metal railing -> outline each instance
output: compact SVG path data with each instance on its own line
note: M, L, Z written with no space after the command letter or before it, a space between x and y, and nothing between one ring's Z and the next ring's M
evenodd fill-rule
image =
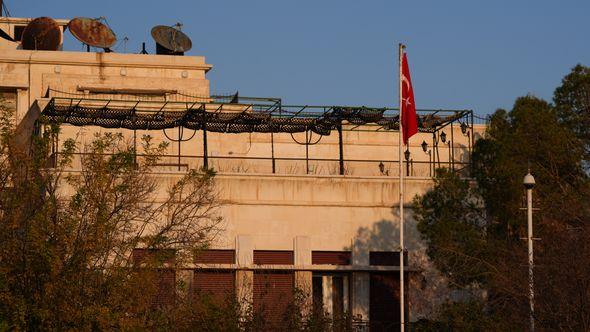
M399 177L398 160L384 159L343 159L344 171L342 175L340 166L341 160L336 158L263 157L253 156L207 156L207 167L221 174L226 173L299 175L336 176L370 176ZM447 168L452 169L464 177L469 177L469 163L457 160L452 162L446 161L442 162L403 160L405 177L433 177L436 168ZM205 156L185 155L174 155L168 154L159 156L158 160L152 167L153 172L183 172L193 169L201 169L205 167ZM81 159L86 153L74 153L71 168L75 170L81 169ZM52 154L50 159L55 167L60 157L64 153L58 152ZM142 154L135 154L136 163L141 163L148 155Z

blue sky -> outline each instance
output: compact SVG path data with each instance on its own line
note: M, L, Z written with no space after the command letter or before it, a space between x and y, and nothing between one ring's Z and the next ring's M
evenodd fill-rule
M310 104L388 106L397 105L397 43L406 43L418 108L474 109L477 114L489 114L499 107L510 108L516 97L530 93L549 100L562 77L578 62L590 66L590 27L587 16L590 11L590 1L502 1L409 1L376 1L268 0L234 1L212 0L207 1L171 0L166 1L114 0L89 1L5 0L12 16L19 17L49 16L56 18L72 18L76 16L105 17L119 39L130 38L126 46L119 44L116 51L139 52L142 42L147 42L150 51L154 48L149 32L153 25L183 23L183 31L193 39L193 49L187 54L204 56L214 67L208 75L213 93L226 94L239 90L241 95L282 97L286 104ZM66 31L67 48L77 50L83 47Z

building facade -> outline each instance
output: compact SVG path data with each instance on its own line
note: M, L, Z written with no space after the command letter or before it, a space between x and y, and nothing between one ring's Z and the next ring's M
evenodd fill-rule
M122 132L129 140L148 133L157 141L170 141L167 151L153 172L164 183L178 179L189 170L205 166L216 171L216 184L222 208L223 230L211 246L197 257L194 264L167 276L173 281L184 280L194 292L232 293L269 317L278 319L297 291L303 291L310 307L322 309L335 317L348 313L359 323L391 327L399 322L399 204L398 137L394 122L395 110L382 110L391 123L385 124L347 115L326 134L308 124L324 121L328 115L356 112L356 117L378 109L326 106L284 106L279 99L211 96L207 73L213 68L200 56L21 50L18 43L2 39L0 43L0 91L7 104L15 110L15 123L21 144L27 144L39 117L59 107L83 106L89 109L107 107L150 109L172 112L198 107L207 114L233 114L248 117L258 114L270 114L269 118L297 119L304 114L303 130L286 126L264 131L234 127L245 123L230 123L224 130L202 128L126 129L122 126L103 126L100 122L64 123L59 137L74 138L81 144L90 141L96 132ZM434 168L450 167L468 178L472 143L483 133L484 125L474 125L470 111L422 112L423 119L433 119L433 125L412 138L403 167L405 174L406 236L407 262L408 320L413 321L430 314L445 291L445 283L429 263L412 215L411 200L431 188ZM0 27L14 37L30 19L1 18ZM57 156L61 147L58 142L54 152ZM57 20L63 26L69 21Z

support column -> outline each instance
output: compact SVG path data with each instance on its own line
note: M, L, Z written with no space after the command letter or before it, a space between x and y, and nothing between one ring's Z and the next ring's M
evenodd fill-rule
M274 134L275 133L271 132L271 149L272 167L272 173L274 174L276 170L275 160L274 147Z
M312 138L308 137L308 131L306 127L305 137L306 141L305 140L306 158L306 174L309 174L309 143L311 139Z
M177 282L176 287L177 294L184 300L189 300L189 298L193 293L194 270L177 270L176 274L177 278L181 282Z
M312 279L313 273L310 271L295 271L295 289L301 293L303 297L302 310L302 314L305 316L311 313L313 306L313 298ZM307 266L312 264L311 247L311 239L307 236L298 236L294 238L294 260L295 266Z
M343 145L342 129L342 125L341 124L336 128L338 129L339 143L339 173L340 175L344 175L345 172L344 167Z
M469 136L468 134L469 145L469 149L468 153L469 157L469 161L470 171L469 176L472 177L473 175L473 160L472 155L474 140L474 118L473 111L471 111L470 116L470 131L468 131Z
M134 161L134 167L136 168L138 167L137 160L137 131L135 128L133 131L133 143L134 149L133 147Z
M206 125L204 125L203 130L203 167L204 169L208 169L209 168L208 163L208 155L207 138L207 134Z
M454 172L455 168L455 149L453 146L454 143L455 145L455 137L454 133L455 131L453 128L453 122L451 122L451 143L450 141L449 147L451 150L451 168Z
M370 274L367 272L352 272L352 312L353 318L357 318L363 321L369 321L370 313L369 309L370 303ZM369 266L369 253L366 248L353 247L352 254L352 263L356 266Z
M181 151L183 132L183 127L179 125L178 130L178 145L177 168L179 172L181 169Z
M251 311L249 309L253 306L253 288L254 276L253 271L246 271L237 269L236 274L236 293L237 299L240 304L242 314L245 315ZM251 236L245 235L238 235L236 238L236 262L238 267L247 267L253 265L253 252L254 248Z
M323 275L322 278L323 310L328 314L330 318L334 318L333 305L333 279L331 275Z
M15 121L16 119L15 127L19 125L22 120L27 113L31 105L29 105L28 100L28 90L26 89L17 89L16 96L16 108Z

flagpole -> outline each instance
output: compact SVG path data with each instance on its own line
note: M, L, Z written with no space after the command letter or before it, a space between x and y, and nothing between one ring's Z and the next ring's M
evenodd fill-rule
M403 140L402 109L402 63L403 51L405 47L401 42L399 45L399 160L399 215L400 221L399 228L400 256L399 269L400 273L399 277L400 281L400 331L404 332L405 328L405 310L404 305L405 301L404 286L404 204L403 206L404 200L403 169Z

